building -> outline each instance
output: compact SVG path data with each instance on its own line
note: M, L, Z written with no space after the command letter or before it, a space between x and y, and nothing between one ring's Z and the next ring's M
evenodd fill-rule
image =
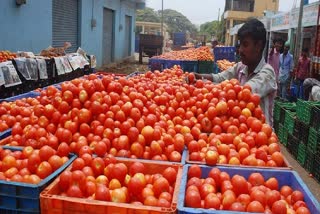
M279 5L279 0L226 0L225 3L224 17L225 27L225 45L234 45L236 41L236 37L231 35L230 29L235 26L244 23L248 18L253 17L263 17L267 11L278 11Z
M0 43L0 49L9 50L14 52L19 51L30 51L37 53L49 46L58 47L62 46L65 41L71 42L72 46L68 51L73 53L79 47L83 48L87 53L96 55L98 66L119 61L134 55L134 36L136 9L143 9L145 6L145 0L49 0L28 0L21 4L15 3L20 1L0 1L0 15L1 25L0 32L1 36Z

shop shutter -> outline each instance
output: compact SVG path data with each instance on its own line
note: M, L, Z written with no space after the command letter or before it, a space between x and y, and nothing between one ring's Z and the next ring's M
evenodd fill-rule
M78 35L78 29L79 29L78 25L79 5L78 0L52 0L52 7L52 43L53 47L62 47L65 42L70 42L73 46L65 52L75 52L79 46Z

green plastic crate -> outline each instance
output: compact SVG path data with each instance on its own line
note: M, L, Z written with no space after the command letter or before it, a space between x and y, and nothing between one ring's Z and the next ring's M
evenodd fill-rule
M284 125L290 134L293 134L295 125L295 121L296 113L294 112L288 111L290 110L285 110L285 116Z
M282 144L283 142L283 131L284 129L282 124L279 124L278 134L277 132L277 134L279 139Z
M316 130L312 127L310 127L309 130L308 142L307 147L311 150L315 152L319 149L318 146L319 148L320 140L320 136Z
M311 112L312 106L316 105L320 105L320 102L305 101L300 99L298 99L297 102L297 115L298 119L299 119L305 123L309 125L311 121Z
M313 173L315 164L315 159L316 155L314 151L309 148L308 149L308 145L306 151L306 156L305 160L304 167L308 172Z
M305 166L304 165L306 158L306 144L303 143L299 143L298 149L298 153L297 160L301 165L301 166Z
M275 100L274 109L274 120L280 122L284 122L284 115L282 115L282 112L286 111L284 110L296 111L296 104L294 103L287 102L282 100L278 98ZM281 118L283 118L283 121L281 121Z
M214 62L212 61L199 61L198 64L198 73L203 74L210 73L214 73Z
M287 129L286 130L286 126L283 126L282 137L282 144L285 146L287 146L288 142L288 133L289 133Z

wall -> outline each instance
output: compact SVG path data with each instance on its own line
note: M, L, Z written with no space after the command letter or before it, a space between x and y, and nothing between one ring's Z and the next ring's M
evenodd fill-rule
M273 11L278 11L279 5L279 0L262 0L264 1L259 0L255 0L254 16L263 16L263 12L266 10Z
M1 24L0 33L1 37L0 42L0 50L9 50L15 52L21 50L38 53L52 44L52 0L26 0L27 3L18 7L13 0L0 0L0 16ZM125 32L125 15L132 16L132 27L131 56L134 51L134 32L136 4L135 1L123 0L80 0L80 15L79 44L87 53L96 55L98 66L101 66L102 58L103 12L104 7L111 9L115 11L115 44L114 57L115 61L123 60L123 55ZM92 18L96 20L96 27L92 28L91 23ZM119 25L122 25L122 29L120 29Z
M11 0L2 0L0 3L0 18L1 22L0 33L1 37L0 42L0 50L9 50L15 52L21 50L27 51L31 51L35 53L39 53L43 49L47 48L52 42L52 5L51 0L38 0L26 1L27 3L20 6L16 6L15 1Z
M123 41L125 37L124 33L125 21L125 15L132 16L132 29L131 52L132 55L134 51L134 35L135 11L136 10L134 2L125 1L117 0L81 0L81 8L82 14L80 22L81 22L81 30L80 41L81 47L88 52L96 55L97 59L98 66L101 66L103 52L102 47L103 25L103 9L104 7L115 11L115 23L114 36L115 40L114 59L116 61L123 59L124 42ZM96 20L96 27L91 28L91 20L92 18ZM121 30L120 25L123 25Z

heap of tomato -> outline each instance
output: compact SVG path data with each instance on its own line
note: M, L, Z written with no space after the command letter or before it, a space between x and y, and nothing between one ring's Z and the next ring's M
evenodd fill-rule
M260 173L254 172L250 174L247 178L237 174L231 177L228 173L221 171L217 168L212 168L207 177L202 176L201 169L198 165L191 165L188 171L188 179L186 187L185 204L187 207L211 209L245 212L264 213L303 214L311 214L304 200L304 196L301 191L292 189L292 187L285 185L280 187L278 180L273 177L266 179Z
M186 146L189 151L189 161L205 161L209 164L223 163L232 164L241 164L255 166L283 166L284 162L276 136L269 125L265 124L265 118L259 105L260 101L259 97L251 92L250 86L241 86L237 80L226 81L215 85L209 81L195 80L193 74L184 73L178 66L161 72L149 72L129 79L107 75L100 77L94 74L62 83L60 91L52 85L42 91L39 97L25 99L26 103L19 101L11 103L2 103L0 109L1 117L7 126L12 128L12 137L10 145L29 146L37 148L47 145L56 150L63 150L73 152L81 155L85 153L96 154L101 157L108 153L116 156L180 162L183 150ZM186 84L186 76L195 84Z
M171 51L158 56L154 56L153 58L156 58L170 60L179 60L202 61L213 61L214 59L209 47L205 46L202 46L198 48L189 48L185 50L175 51Z
M129 203L152 206L171 207L171 205L175 184L177 177L177 169L167 166L162 172L159 169L159 173L151 174L148 172L148 168L141 162L117 162L113 156L111 155L105 158L98 157L92 158L92 156L85 155L81 158L77 158L73 163L71 169L63 172L59 177L58 185L61 192L59 194L71 197L85 198L122 203Z

